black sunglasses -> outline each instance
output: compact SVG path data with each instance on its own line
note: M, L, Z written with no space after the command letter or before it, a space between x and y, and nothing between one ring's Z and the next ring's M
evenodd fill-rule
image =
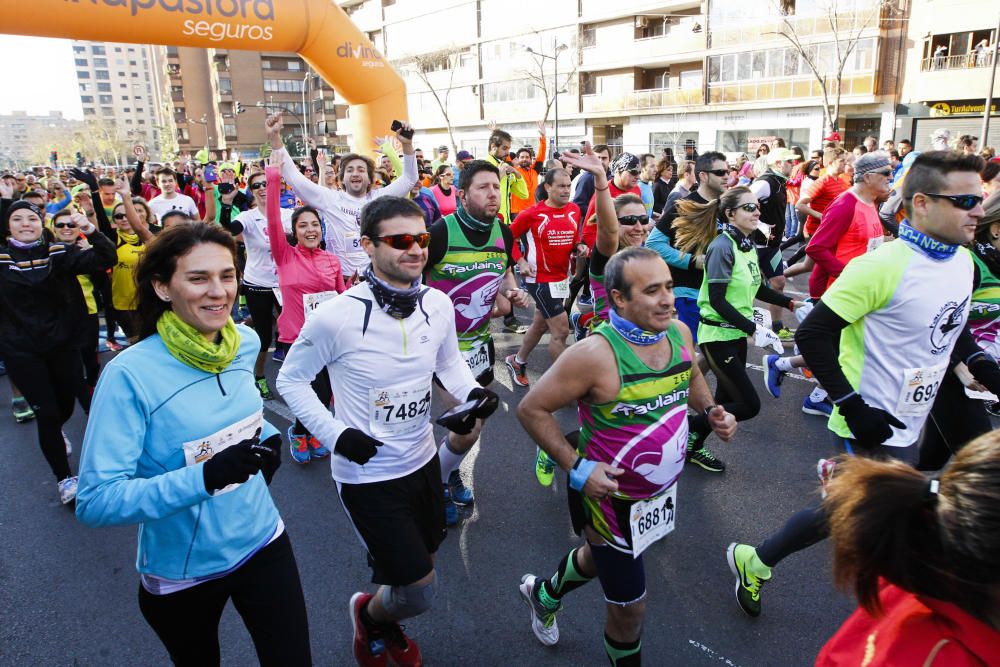
M971 210L983 202L984 198L982 195L973 195L969 194L963 195L947 195L931 193L920 193L935 199L943 199L947 200L956 208L966 211Z
M376 243L380 241L385 243L396 250L409 250L415 242L421 248L426 248L429 244L431 237L430 232L423 232L418 234L398 234L375 237L371 240Z
M719 169L715 170L706 170L702 172L704 173L711 174L720 177L724 177L729 175L729 171L725 169Z
M628 226L633 226L637 224L645 224L648 222L648 218L646 216L634 215L627 216L622 216L618 217L618 223Z
M733 210L741 209L746 212L751 213L758 211L760 208L759 204L755 203L747 203L728 209Z
M249 186L251 190L258 190L258 189L266 187L266 182L261 180L253 183Z
M639 177L641 173L641 169L631 169L626 171L628 173L634 177Z
M56 222L53 226L59 229L67 228L72 229L77 228L77 224L72 222Z
M112 215L113 219L118 220L123 220L127 218L127 215L122 213Z

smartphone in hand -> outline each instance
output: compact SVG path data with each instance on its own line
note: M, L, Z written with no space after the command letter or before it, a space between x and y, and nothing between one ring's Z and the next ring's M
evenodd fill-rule
M206 182L212 183L217 182L218 178L215 165L209 164L204 168L204 178Z
M402 121L397 120L393 120L390 129L394 132L399 132L403 127ZM413 128L399 133L402 136L410 140L413 136L414 132Z

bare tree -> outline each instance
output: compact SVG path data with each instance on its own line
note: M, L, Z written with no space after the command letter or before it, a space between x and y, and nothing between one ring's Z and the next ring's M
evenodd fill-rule
M430 53L418 55L407 61L404 66L418 77L432 95L443 117L449 137L449 142L457 151L458 147L454 137L453 127L449 112L449 99L454 88L453 84L455 75L461 65L460 56L466 50L462 48L449 48ZM432 85L430 73L446 69L449 73L447 86L443 90Z
M544 114L541 122L547 122L549 114L556 97L556 91L561 91L576 77L580 62L573 58L571 69L565 73L559 72L560 81L555 81L554 68L549 62L553 56L541 55L534 51L529 51L534 66L530 69L520 68L516 73L529 80L533 86L542 92L544 104ZM551 55L558 57L557 53Z
M849 59L854 53L864 31L874 26L883 14L895 11L895 0L872 0L868 8L855 10L857 3L850 2L851 9L845 11L841 9L839 0L825 0L819 13L810 17L826 22L833 37L834 56L832 69L823 66L819 59L819 52L814 41L803 43L802 39L815 33L800 32L799 25L805 17L795 16L796 0L772 0L781 16L781 25L778 30L766 33L780 35L788 42L811 71L821 90L824 113L831 131L837 131L841 102L841 90L844 71Z

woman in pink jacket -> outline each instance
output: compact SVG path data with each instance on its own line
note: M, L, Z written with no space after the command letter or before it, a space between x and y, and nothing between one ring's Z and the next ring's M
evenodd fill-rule
M280 214L280 194L281 184L280 165L272 163L266 169L267 202L266 212L271 251L277 270L281 295L282 309L278 319L278 341L291 345L295 341L306 320L314 310L346 289L341 270L341 264L335 255L326 251L323 239L323 228L318 211L310 206L297 207L292 216L292 234L286 236L282 226ZM292 460L303 465L313 458L324 458L330 456L330 450L312 436L299 420L288 431ZM328 405L333 397L328 372L324 368L311 384L320 400Z

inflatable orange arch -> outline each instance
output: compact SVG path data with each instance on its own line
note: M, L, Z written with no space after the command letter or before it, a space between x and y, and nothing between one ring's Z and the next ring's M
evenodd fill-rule
M245 50L297 52L351 105L352 140L355 150L366 150L364 144L370 137L388 134L392 119L407 120L406 90L403 80L333 0L22 0L6 4L0 32L24 35L88 40Z

